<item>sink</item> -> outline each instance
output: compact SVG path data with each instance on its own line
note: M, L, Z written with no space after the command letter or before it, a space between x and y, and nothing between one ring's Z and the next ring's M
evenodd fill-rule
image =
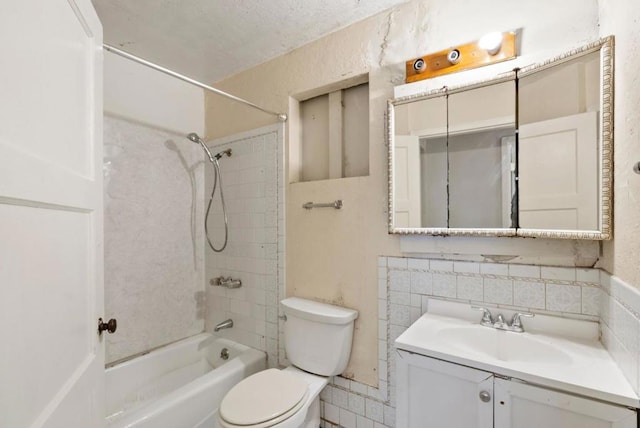
M437 336L450 347L462 352L506 362L519 362L540 365L568 364L572 362L571 356L556 345L548 342L543 339L539 339L534 335L526 333L517 333L499 330L474 324L454 327L444 327L439 330Z
M628 406L640 408L637 395L599 339L599 324L594 321L572 319L541 314L525 321L525 332L519 333L495 329L480 325L480 316L469 304L435 299L429 299L428 310L400 335L394 341L397 350L473 368L485 372L553 389L566 391ZM512 317L514 311L495 307L494 313L502 313L506 320Z

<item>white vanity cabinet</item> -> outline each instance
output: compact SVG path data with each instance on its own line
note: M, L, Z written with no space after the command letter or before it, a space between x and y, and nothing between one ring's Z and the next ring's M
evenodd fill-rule
M448 362L405 351L399 350L396 357L397 379L397 399L396 416L397 428L576 428L637 428L637 413L629 408L499 377L493 373Z

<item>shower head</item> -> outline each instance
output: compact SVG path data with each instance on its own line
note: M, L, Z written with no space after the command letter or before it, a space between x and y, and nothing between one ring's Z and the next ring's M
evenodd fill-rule
M193 142L200 145L202 147L209 159L212 163L214 162L214 158L202 139L195 133L191 133L187 135L188 139ZM215 159L219 159L219 156L218 158Z
M200 144L202 141L200 137L195 133L191 133L187 135L187 138L192 142Z
M232 149L227 149L220 152L215 155L212 155L208 148L202 139L195 133L191 133L186 136L189 140L197 144L200 144L204 151L205 151L211 162L214 162L214 159L218 160L226 154L229 158L232 153Z

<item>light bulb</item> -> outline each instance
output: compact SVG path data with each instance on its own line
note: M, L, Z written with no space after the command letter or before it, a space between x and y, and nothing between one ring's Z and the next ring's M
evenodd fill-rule
M486 50L490 55L494 55L498 53L502 45L503 35L499 32L493 32L485 35L480 38L478 42L478 46L482 49Z

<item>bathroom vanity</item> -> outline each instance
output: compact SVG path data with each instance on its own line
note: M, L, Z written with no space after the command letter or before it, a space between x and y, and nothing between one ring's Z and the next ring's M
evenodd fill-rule
M522 333L503 331L480 325L481 316L467 304L430 300L429 310L396 340L397 397L396 427L499 428L598 428L602 427L637 428L639 399L598 339L598 323L541 315L523 321L526 331ZM494 313L501 312L507 320L514 312L493 308Z

